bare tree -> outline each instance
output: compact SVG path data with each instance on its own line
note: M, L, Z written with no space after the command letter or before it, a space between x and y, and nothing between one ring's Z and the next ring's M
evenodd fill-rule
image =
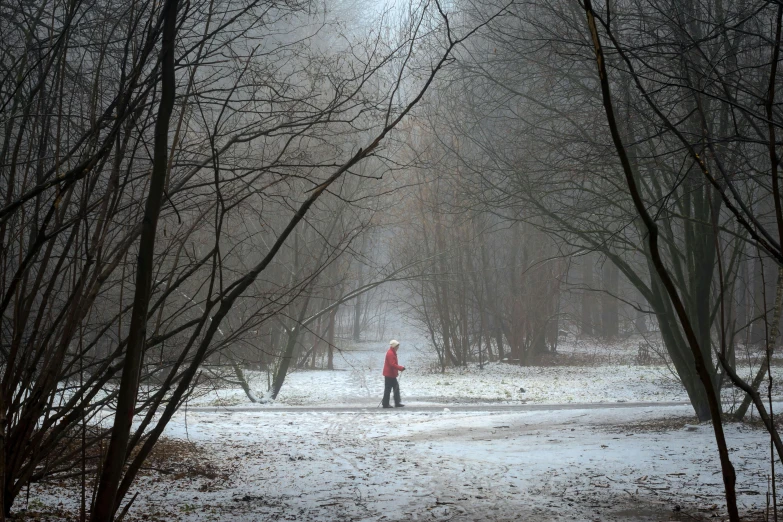
M131 2L118 7L110 2L0 4L0 18L9 29L0 45L0 176L3 193L0 205L0 370L2 513L7 515L26 483L69 473L72 451L61 451L69 434L88 425L81 450L111 438L108 453L91 462L89 473L102 476L91 518L108 521L118 512L133 480L173 414L198 382L201 367L229 348L266 329L287 309L307 310L305 290L354 237L349 233L315 248L325 254L281 285L289 256L304 253L289 246L319 202L344 196L340 182L371 156L383 157L383 142L419 102L454 51L474 30L455 34L437 3L413 6L409 23L394 33L377 28L357 43L330 32L330 53L314 44L336 20L315 16L308 3L206 1L183 3L172 0L160 3ZM114 429L103 429L97 420L114 411ZM320 219L307 230L314 235L324 234Z

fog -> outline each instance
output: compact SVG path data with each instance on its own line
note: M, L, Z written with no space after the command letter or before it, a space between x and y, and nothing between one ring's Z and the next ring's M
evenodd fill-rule
M776 2L470 0L408 2L213 0L0 2L0 520L184 520L777 520L778 468L783 451L776 414L781 405L780 325L783 308L783 203L780 192L780 54L783 7Z

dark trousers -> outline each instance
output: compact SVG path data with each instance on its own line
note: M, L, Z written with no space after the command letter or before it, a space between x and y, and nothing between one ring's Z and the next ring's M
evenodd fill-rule
M385 377L385 385L382 406L389 406L390 397L390 393L393 388L394 391L394 398L395 404L400 404L401 402L399 387L399 384L397 378Z

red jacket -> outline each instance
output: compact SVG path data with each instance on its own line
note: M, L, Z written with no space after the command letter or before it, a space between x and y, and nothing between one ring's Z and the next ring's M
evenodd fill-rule
M404 370L405 368L399 365L398 362L397 355L393 349L390 347L386 354L384 366L383 371L383 376L392 378L396 378L398 375L398 371Z

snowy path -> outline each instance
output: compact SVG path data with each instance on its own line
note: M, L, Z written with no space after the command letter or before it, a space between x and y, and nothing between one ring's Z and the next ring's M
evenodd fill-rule
M382 414L403 413L436 412L448 411L453 412L484 412L488 413L509 412L582 410L592 410L640 408L654 408L684 406L690 405L685 401L675 401L671 402L628 402L606 403L576 403L554 404L521 404L515 405L499 404L425 404L407 405L403 408L386 409L371 405L363 406L338 406L334 407L318 406L279 407L251 406L232 406L222 407L218 406L190 407L187 411L209 413L231 412L282 413L303 413L307 412L322 413L345 413Z

